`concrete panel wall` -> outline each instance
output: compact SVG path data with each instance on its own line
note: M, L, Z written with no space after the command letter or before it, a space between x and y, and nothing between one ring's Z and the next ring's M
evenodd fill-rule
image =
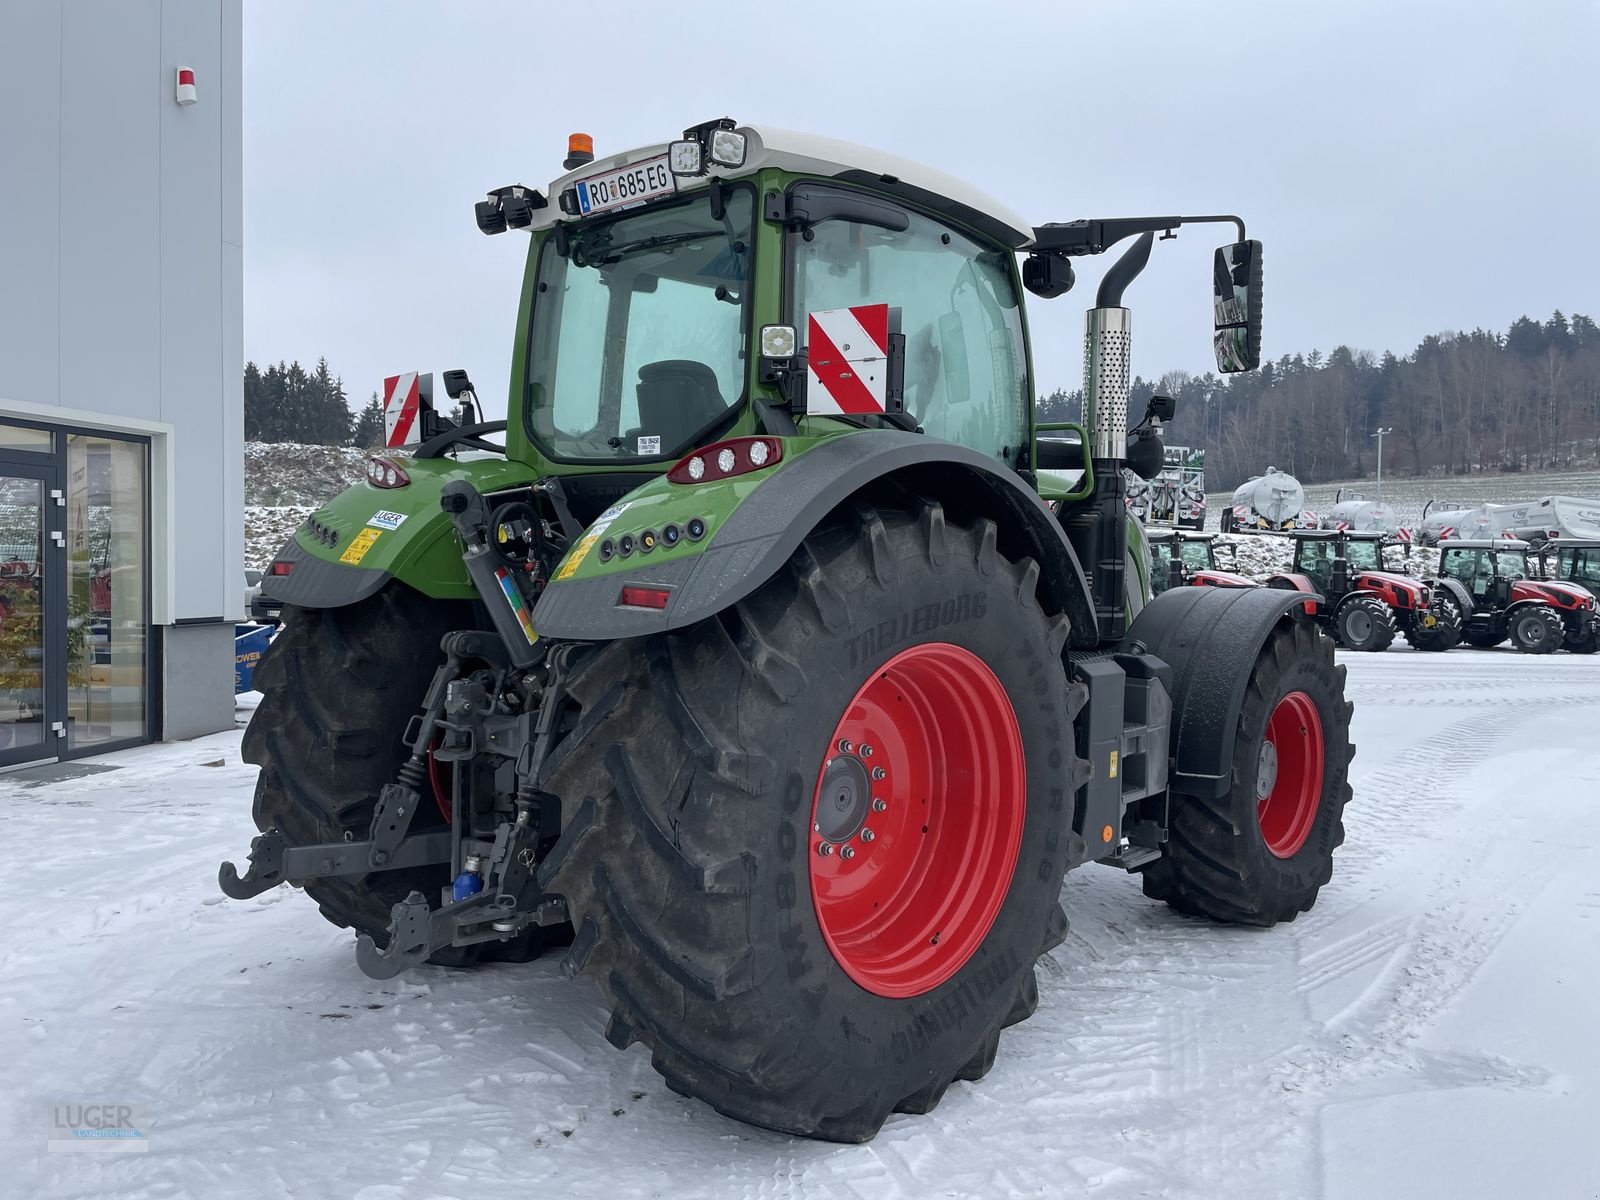
M156 578L172 581L158 598L157 620L233 620L243 616L242 403L241 0L3 0L0 4L0 411L37 419L55 408L83 423L127 428L154 421L172 429L158 455L171 456L170 491L153 510ZM199 102L185 109L174 102L175 72L180 65L196 70Z

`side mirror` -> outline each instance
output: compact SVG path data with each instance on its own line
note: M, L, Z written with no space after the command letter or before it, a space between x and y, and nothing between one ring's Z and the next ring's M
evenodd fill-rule
M1256 368L1260 361L1262 291L1263 283L1261 243L1255 239L1217 248L1214 258L1214 347L1218 370L1224 373L1235 373Z
M1148 417L1165 422L1169 422L1174 418L1176 407L1176 401L1173 397L1161 395L1153 395L1148 403L1147 412Z

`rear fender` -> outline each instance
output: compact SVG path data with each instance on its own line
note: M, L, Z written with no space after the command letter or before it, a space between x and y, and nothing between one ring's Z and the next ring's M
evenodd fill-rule
M1128 652L1146 651L1173 667L1170 786L1176 791L1210 798L1224 795L1231 785L1231 761L1235 733L1245 693L1257 658L1269 635L1281 623L1295 619L1302 593L1278 588L1186 588L1169 590L1154 599L1135 621L1121 647Z
M796 454L764 472L732 506L713 506L708 485L653 482L632 495L604 530L608 539L660 528L669 520L682 526L696 514L709 522L705 543L694 554L641 553L599 564L592 555L570 570L573 558L588 555L584 538L559 568L533 611L532 622L542 636L578 640L610 640L684 629L744 599L779 571L805 539L834 509L877 485L894 482L910 492L940 501L952 522L986 517L996 522L1002 551L1034 558L1041 567L1040 588L1047 602L1069 615L1075 644L1094 644L1096 627L1082 568L1048 507L1021 477L990 456L941 439L897 431L875 430L827 437ZM667 591L665 608L622 607L619 602L623 586Z
M1298 591L1309 594L1314 598L1305 602L1302 611L1306 616L1315 616L1319 610L1320 593L1315 585L1306 575L1297 573L1284 573L1269 576L1265 586L1270 589Z
M434 599L468 599L476 595L463 564L460 542L438 500L445 483L464 478L485 494L528 485L534 477L531 467L500 458L457 459L397 459L411 483L387 490L364 482L344 490L311 516L279 551L261 586L264 595L303 608L333 608L358 603L396 579Z
M1460 581L1449 577L1441 577L1433 581L1436 596L1442 592L1454 602L1464 619L1472 615L1476 607L1472 594Z

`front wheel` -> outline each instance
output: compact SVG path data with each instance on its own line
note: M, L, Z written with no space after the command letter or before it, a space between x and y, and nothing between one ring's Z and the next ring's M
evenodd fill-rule
M1560 647L1564 634L1561 619L1555 611L1544 605L1532 605L1515 614L1510 623L1510 635L1514 647L1522 653L1537 654L1553 653Z
M936 503L859 511L814 531L779 575L737 606L682 632L604 647L572 683L583 716L554 754L543 789L563 797L565 833L540 874L549 889L565 896L578 929L568 967L594 976L613 1011L606 1037L619 1047L642 1041L670 1087L741 1120L783 1132L844 1141L867 1141L892 1112L928 1112L955 1079L979 1079L993 1063L1001 1029L1031 1014L1037 998L1034 961L1066 933L1058 898L1068 850L1073 771L1072 694L1060 664L1067 620L1041 611L1035 563L1001 553L994 524L948 525Z
M1393 614L1388 605L1374 596L1358 594L1347 599L1335 612L1334 625L1339 643L1352 651L1379 652L1388 649L1395 637L1396 629Z
M1454 648L1462 641L1462 617L1454 601L1440 597L1429 609L1413 613L1405 632L1406 641L1417 651L1440 652Z
M1580 654L1593 654L1600 650L1600 632L1591 627L1585 632L1575 635L1569 635L1564 643L1564 648L1571 653Z
M1331 878L1333 850L1343 842L1342 812L1351 795L1347 769L1354 752L1348 736L1353 707L1344 697L1345 667L1335 664L1333 643L1306 620L1278 625L1259 654L1246 690L1235 732L1229 788L1222 796L1172 793L1166 854L1143 870L1144 893L1184 913L1235 923L1265 926L1293 919L1314 904L1321 886Z

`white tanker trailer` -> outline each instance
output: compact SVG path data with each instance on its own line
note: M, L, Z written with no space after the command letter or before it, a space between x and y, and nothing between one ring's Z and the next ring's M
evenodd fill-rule
M1221 528L1223 532L1271 530L1275 531L1292 529L1298 526L1304 506L1304 489L1295 477L1269 466L1264 475L1253 477L1235 489L1230 507L1221 514Z
M1336 503L1321 517L1320 526L1324 529L1340 529L1359 532L1379 532L1392 535L1398 532L1400 525L1398 513L1392 506L1381 500L1368 500L1358 492L1346 496L1341 489L1336 495Z

